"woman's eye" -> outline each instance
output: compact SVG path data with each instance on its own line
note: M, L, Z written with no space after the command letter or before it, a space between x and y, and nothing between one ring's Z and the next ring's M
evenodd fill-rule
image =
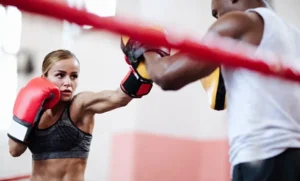
M77 79L78 77L78 75L72 75L73 80L74 79Z
M64 76L61 74L57 74L56 77L61 78Z
M212 10L212 16L216 18L217 20L218 18L218 14L217 10Z

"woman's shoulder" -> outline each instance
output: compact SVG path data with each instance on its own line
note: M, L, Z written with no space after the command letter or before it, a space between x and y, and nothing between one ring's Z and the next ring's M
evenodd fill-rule
M73 103L74 101L74 104L83 106L85 101L92 95L95 93L91 91L83 91L85 92L80 92L73 96L72 101Z
M72 111L80 112L84 113L85 109L85 103L89 98L90 96L94 94L94 92L90 91L83 91L85 92L80 92L73 96L73 97L70 104L70 109L72 109Z
M84 107L84 101L86 94L89 94L86 92L81 92L77 94L73 96L73 97L70 101L68 108L69 115L70 117L75 123L82 119L82 117L84 117L86 113L86 111Z
M83 100L85 99L85 94L90 94L86 92L82 92L73 96L72 100L70 102L68 111L69 113L69 117L72 121L79 129L83 129L85 132L89 132L89 130L86 130L88 126L86 127L85 125L93 123L91 120L93 120L94 115L89 112L84 106Z

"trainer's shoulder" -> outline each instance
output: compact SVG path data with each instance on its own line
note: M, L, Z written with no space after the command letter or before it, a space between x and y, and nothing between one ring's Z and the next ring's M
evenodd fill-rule
M244 34L251 30L255 27L257 22L248 14L244 12L236 11L232 12L230 12L225 14L218 19L217 21L212 27L213 30L221 31L225 32L225 36L229 31L229 36L234 37L242 36Z
M254 23L252 19L245 13L236 11L237 12L230 12L223 15L210 27L209 31L217 33L222 36L230 37L234 38L238 38L240 37L254 27Z
M218 19L219 22L224 23L230 23L234 25L250 25L255 22L253 18L249 13L238 11L234 11L225 14Z

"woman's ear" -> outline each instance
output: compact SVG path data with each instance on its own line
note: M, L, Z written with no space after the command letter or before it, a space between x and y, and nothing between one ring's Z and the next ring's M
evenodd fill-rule
M42 73L41 78L45 78L47 77L43 74Z

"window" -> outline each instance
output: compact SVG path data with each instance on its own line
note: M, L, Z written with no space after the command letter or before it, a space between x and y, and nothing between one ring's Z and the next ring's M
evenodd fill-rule
M111 16L115 16L116 10L116 0L104 0L100 1L92 0L84 0L86 10L91 13L95 14L99 16L106 17ZM88 29L93 28L90 26L83 26L84 29Z
M5 38L3 47L5 52L12 53L14 54L18 52L20 48L21 38L22 17L21 13L16 7L7 7L6 10L5 34L4 33Z
M0 28L0 49L2 49L5 39L5 35L6 27L5 29L6 19L6 9L2 6L0 4L0 21L1 27L2 27L4 28Z
M84 0L87 11L95 14L99 16L115 16L116 10L116 0L104 0L100 1L92 0Z
M19 51L21 39L21 27L22 17L21 13L17 8L13 7L8 7L4 8L4 7L0 5L0 66L0 81L3 86L0 92L0 96L1 122L0 131L2 130L7 131L10 125L12 119L13 113L13 109L14 101L16 97L18 75L17 74L17 60L16 53Z
M70 7L74 7L80 9L84 8L89 12L95 14L99 16L105 17L110 16L115 16L116 10L116 0L66 0L67 3ZM80 28L75 26L68 24L70 23L66 23L66 27L69 27L73 28L73 30L78 28ZM84 24L83 29L90 29L93 27L85 25ZM68 30L66 31L69 31L69 29L67 28Z

